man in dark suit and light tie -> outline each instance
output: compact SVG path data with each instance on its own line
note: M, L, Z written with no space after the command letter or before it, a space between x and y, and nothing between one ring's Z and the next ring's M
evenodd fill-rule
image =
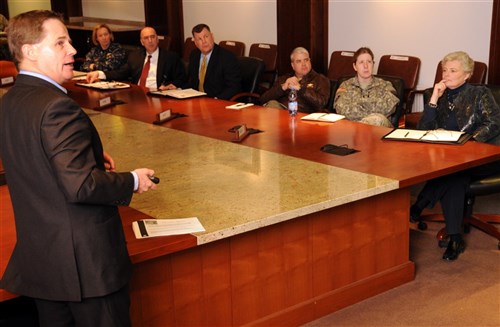
M163 49L159 47L159 40L155 29L151 27L145 27L141 30L140 37L140 41L144 48L136 51L131 51L128 56L127 62L118 69L106 72L98 71L87 74L87 82L93 82L99 79L127 81L147 87L151 89L161 89L159 90L173 89L180 87L186 82L186 74L184 65L179 56L174 52Z
M156 187L150 179L154 171L145 167L129 172L117 172L113 159L103 151L103 146L95 126L78 104L68 96L62 84L73 77L74 49L63 21L57 13L44 9L20 14L12 19L8 28L8 43L20 70L14 85L0 100L0 154L3 161L15 216L17 242L1 282L0 287L14 293L34 298L39 314L40 326L130 326L128 285L132 272L123 229L117 206L129 204L134 192L141 193Z
M239 65L237 59L233 53L215 44L213 35L209 27L205 24L199 24L192 28L193 39L197 49L193 50L190 56L188 70L188 80L187 87L199 90L205 92L210 97L222 99L229 99L240 91L241 87L241 77Z

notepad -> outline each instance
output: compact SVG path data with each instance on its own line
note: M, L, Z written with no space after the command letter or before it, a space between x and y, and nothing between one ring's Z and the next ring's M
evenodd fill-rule
M301 120L321 121L324 122L334 122L346 118L344 117L346 116L337 114L331 113L313 113L302 117Z
M132 222L132 227L136 238L140 239L145 238L162 236L175 235L189 234L197 232L204 232L205 230L197 217L192 217L188 218L164 219L145 219Z
M466 142L471 136L461 131L455 131L442 129L430 130L399 129L395 129L384 136L383 139L390 140L411 141L415 141L437 143L441 143L462 144Z

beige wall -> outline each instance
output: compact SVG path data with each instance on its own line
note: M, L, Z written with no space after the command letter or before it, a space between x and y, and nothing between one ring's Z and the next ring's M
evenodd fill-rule
M50 0L32 0L28 1L22 0L8 0L9 17L13 17L18 14L24 12L31 10L38 9L43 9L50 10L51 8Z
M246 55L252 43L271 43L276 44L277 40L277 29L276 18L277 14L276 5L276 0L233 0L229 1L191 0L183 0L184 20L184 31L185 37L190 37L192 28L195 24L204 23L209 25L214 35L216 43L222 40L237 40L246 43Z
M104 18L133 21L144 22L145 20L144 2L141 0L82 0L82 5L83 17Z
M329 54L334 50L355 50L362 46L370 46L374 52L376 61L384 54L406 54L420 57L422 61L419 84L420 87L431 87L437 63L446 53L457 50L465 50L476 60L488 63L493 0L469 0L465 1L449 0L349 0L329 0ZM214 33L216 41L231 39L244 41L248 50L250 44L258 42L277 43L276 0L183 0L185 38L190 36L192 27L201 22L208 24ZM84 16L137 21L144 21L143 0L82 0ZM45 7L50 1L35 1L9 0L9 8L11 12L32 6Z

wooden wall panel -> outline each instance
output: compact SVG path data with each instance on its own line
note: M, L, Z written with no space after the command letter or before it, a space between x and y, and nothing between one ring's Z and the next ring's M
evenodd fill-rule
M491 31L490 48L490 55L488 69L488 83L493 84L500 85L500 0L493 0L492 23Z
M82 1L80 0L74 0L70 1L62 0L51 0L51 9L56 12L62 13L64 15L64 19L67 20L71 17L81 17L83 16L82 5Z
M316 71L326 74L328 57L328 0L277 0L278 62L278 70L280 75L291 71L290 60L290 53L296 47L301 46L309 50L313 66Z
M2 14L8 19L10 18L9 13L8 4L8 0L0 0L0 14Z
M144 0L145 16L146 22L144 23L148 26L154 27L158 35L167 35L171 37L170 50L174 51L181 55L182 51L182 48L184 40L183 19L182 0Z

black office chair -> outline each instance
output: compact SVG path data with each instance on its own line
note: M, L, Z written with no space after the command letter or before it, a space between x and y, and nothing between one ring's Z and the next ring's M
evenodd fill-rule
M335 113L334 104L335 96L339 83L337 80L334 80L330 79L330 94L329 99L327 105L327 111L333 113Z
M391 83L396 91L396 94L399 100L399 102L394 113L391 115L390 120L392 124L395 128L399 128L400 119L404 111L405 90L405 86L404 81L401 77L385 75L373 75L376 77L381 78L387 81L391 82ZM354 76L344 76L340 77L335 86L335 90L332 89L332 92L336 92L337 88L341 85L343 81L348 80ZM330 106L327 108L331 108L332 112L334 112L334 104L335 94L331 94L331 98L333 96L331 107Z
M248 57L242 56L238 58L242 80L241 92L233 96L230 100L234 101L252 103L257 103L260 96L256 91L262 75L265 69L265 64L263 60L259 58L253 57Z
M392 125L396 128L398 128L400 124L400 120L404 112L405 100L405 83L403 78L395 76L383 75L375 75L375 76L391 82L396 91L396 94L399 99L399 102L394 113L392 114L390 118Z
M261 80L259 84L257 89L258 93L262 94L266 91L272 87L278 76L277 67L277 45L273 44L263 43L255 43L250 46L249 55L251 57L255 57L259 58L263 60L265 64L265 69L262 75Z
M421 63L421 61L418 57L405 55L383 55L380 59L378 68L377 69L377 74L401 77L404 81L405 87L404 103L406 112L410 112L414 99L414 91L418 83L419 74Z
M474 208L475 198L478 196L490 195L500 193L500 172L485 178L473 181L469 186L466 195L464 213L464 232L467 233L470 231L470 226L474 226L489 235L495 237L498 241L498 248L500 251L500 230L490 223L500 223L500 214L488 214L474 213ZM427 229L427 225L424 221L443 221L442 214L421 215L422 220L418 223L418 227L421 231ZM438 245L441 247L446 247L448 237L444 228L437 233ZM491 90L496 102L500 105L500 85L485 85ZM432 92L432 88L424 90L424 98L429 98Z

